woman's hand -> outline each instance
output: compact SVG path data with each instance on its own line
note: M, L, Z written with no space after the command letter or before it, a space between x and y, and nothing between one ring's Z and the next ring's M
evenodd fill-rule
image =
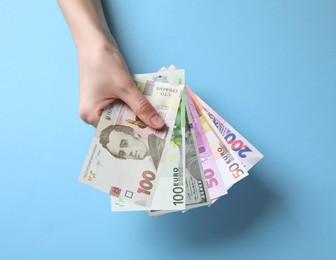
M80 104L79 109L80 117L87 123L97 126L100 117L104 108L117 99L123 100L136 114L144 123L153 128L158 129L164 127L164 122L152 106L137 88L134 83L123 58L119 51L116 43L113 38L107 25L100 0L57 0L69 25L78 51L80 86Z
M93 48L89 50L78 50L80 86L80 104L79 109L80 117L87 123L97 126L100 117L104 108L113 102L117 99L123 100L135 113L143 122L153 128L159 129L164 126L164 122L152 106L137 88L129 72L122 55L114 44L103 44L97 48Z

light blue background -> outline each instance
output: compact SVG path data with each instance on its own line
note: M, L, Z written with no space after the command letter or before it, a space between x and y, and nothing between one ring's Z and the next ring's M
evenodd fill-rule
M229 195L221 199L209 208L195 209L186 214L173 214L158 218L149 217L144 213L111 213L108 196L78 182L77 178L95 130L78 119L78 82L76 52L70 32L55 1L4 1L0 2L0 110L1 126L0 143L1 203L0 226L0 259L248 259L336 259L336 204L335 139L336 125L336 2L331 0L233 1L153 1L104 1L110 27L118 42L132 73L152 72L164 65L174 64L185 69L188 84L264 154L265 158L250 171L250 176L230 190Z

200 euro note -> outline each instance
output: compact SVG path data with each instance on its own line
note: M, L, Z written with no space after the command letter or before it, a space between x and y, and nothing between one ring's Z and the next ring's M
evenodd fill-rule
M173 131L176 115L184 85L174 85L166 83L160 83L148 82L145 84L138 84L139 88L145 96L158 112L164 120L167 127L160 131L155 130L150 128L141 121L127 105L121 102L116 102L104 110L100 120L87 156L80 175L79 180L84 183L116 197L123 199L144 207L150 208L155 190L157 185L158 175L162 166L170 139Z
M201 99L197 97L206 112L217 128L223 136L228 148L236 154L243 165L248 172L257 162L263 158L263 155L248 141L236 130L225 120L219 115L207 104Z
M185 142L184 138L185 132L185 102L183 94L177 114L171 140L168 145L165 161L160 169L159 177L151 208L151 210L185 210ZM111 196L111 203L112 211L122 211L145 210L147 209L134 204L128 201L124 201L118 198Z

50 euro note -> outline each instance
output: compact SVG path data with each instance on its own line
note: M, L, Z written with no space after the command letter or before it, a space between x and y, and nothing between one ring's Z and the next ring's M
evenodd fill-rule
M207 137L200 120L199 115L189 92L185 91L188 117L192 126L192 135L194 139L194 142L197 147L198 158L200 158L202 167L202 172L205 178L206 184L209 194L211 200L213 200L228 193L224 183L222 176L222 171L225 170L219 167L222 165L218 165L218 158L216 158L211 150L211 146L209 145Z
M154 195L153 202L150 209L153 210L185 210L185 137L184 139L185 131L185 103L184 96L182 95L171 139L168 145L166 157L162 167L160 170L159 177L156 190ZM111 203L112 211L126 211L149 210L147 209L127 201L111 196Z
M139 89L158 112L165 122L166 128L159 131L150 128L141 121L127 105L122 102L116 102L105 109L101 117L88 153L78 180L84 183L111 195L149 209L152 203L159 176L158 175L163 164L168 145L171 138L175 121L176 115L184 85L176 85L165 83L161 83L147 82L138 84Z
M247 171L239 160L237 155L228 149L226 142L224 138L219 131L202 106L200 102L188 86L186 86L185 90L190 96L197 111L203 128L206 133L207 139L217 163L219 168L223 170L221 172L222 179L227 189L231 188L234 184L249 175Z
M236 130L225 120L212 109L208 104L204 102L201 98L197 97L205 111L208 115L221 134L223 136L228 148L236 154L238 158L242 163L246 170L249 171L257 162L263 158L263 155L248 141Z

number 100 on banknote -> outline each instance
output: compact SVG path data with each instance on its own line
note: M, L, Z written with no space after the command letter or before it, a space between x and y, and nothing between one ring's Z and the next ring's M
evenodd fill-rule
M149 127L141 121L127 105L120 101L114 103L105 109L102 115L81 172L79 179L82 182L113 196L147 208L151 206L161 170L164 165L166 155L171 139L177 113L184 85L148 81L143 83L138 83L139 88L148 100L158 112L165 122L166 126L163 130L158 131Z

